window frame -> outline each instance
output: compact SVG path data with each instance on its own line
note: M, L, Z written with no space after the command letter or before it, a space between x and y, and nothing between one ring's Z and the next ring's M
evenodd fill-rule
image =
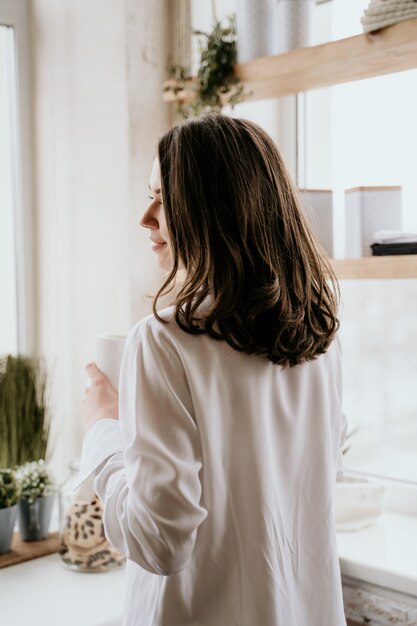
M11 130L15 135L15 144L13 168L16 174L14 195L15 199L14 214L15 248L15 266L17 305L17 352L23 354L34 354L37 346L36 336L37 320L36 311L35 258L35 222L33 196L33 173L31 85L31 65L30 58L31 44L29 0L0 0L0 25L12 27L14 31L16 66L16 107L15 128Z

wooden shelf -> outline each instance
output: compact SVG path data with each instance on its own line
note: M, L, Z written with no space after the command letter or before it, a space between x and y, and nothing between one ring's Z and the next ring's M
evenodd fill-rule
M12 542L10 550L0 556L0 568L2 568L47 555L59 552L60 548L59 532L50 533L46 539L37 541L22 541L19 531L15 531L13 534Z
M353 259L332 259L331 263L338 279L404 279L417 278L417 255L402 255L396 256L368 257Z
M396 72L416 68L417 64L417 18L403 21L370 34L364 34L307 48L296 49L281 55L260 58L244 64L236 64L234 73L245 84L245 91L249 93L246 100L256 100L286 96L304 91ZM164 101L185 101L192 98L192 92L185 90L176 95L166 91L163 96Z
M235 74L244 83L245 91L250 93L245 100L258 100L286 96L309 90L417 68L417 18L403 21L370 34L364 34L307 48L296 49L280 55L261 58L235 66ZM332 265L339 279L388 279L417 278L417 255L370 257L355 259L332 260ZM164 92L163 99L169 102L187 102L194 96L189 86L175 95L171 92ZM165 85L174 85L173 81L167 81Z

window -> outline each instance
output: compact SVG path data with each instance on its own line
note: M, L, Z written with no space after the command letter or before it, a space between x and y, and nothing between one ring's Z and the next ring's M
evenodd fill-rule
M15 158L13 153L16 146L16 139L13 132L15 125L13 115L16 110L16 95L14 44L14 30L10 27L0 25L0 136L2 140L0 144L0 277L0 289L2 296L0 334L0 347L1 353L16 353L18 349L17 322L17 296L15 252L15 226L14 221L15 209L16 173L14 169Z
M31 174L30 92L28 63L29 45L29 32L27 14L27 2L23 0L0 0L0 205L0 288L2 296L0 314L0 354L13 353L31 353L35 343L33 230L32 209Z
M404 280L380 280L342 281L342 320L341 335L344 352L344 404L351 428L359 427L345 458L345 466L349 470L417 483L417 401L413 391L417 374L417 279ZM417 108L417 70L411 70L305 93L303 169L305 187L310 188L328 188L333 190L334 204L336 256L344 257L345 229L344 190L352 187L398 185L402 188L403 229L417 232L417 213L416 209L417 187L415 145L417 126L415 115ZM338 39L358 34L362 31L360 18L369 0L334 0L316 11L331 7L330 39Z

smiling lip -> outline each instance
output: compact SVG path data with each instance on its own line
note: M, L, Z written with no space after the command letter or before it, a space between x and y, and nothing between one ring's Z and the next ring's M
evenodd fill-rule
M152 244L151 245L152 250L156 252L162 249L166 244L166 242L162 241L155 241L151 239Z

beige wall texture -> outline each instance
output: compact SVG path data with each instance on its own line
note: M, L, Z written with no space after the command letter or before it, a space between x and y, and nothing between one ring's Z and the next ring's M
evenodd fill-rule
M53 452L52 463L60 481L64 477L70 460L80 452L82 433L79 421L79 408L86 380L84 365L92 359L93 337L97 334L126 334L131 326L150 311L150 302L145 297L155 286L158 275L146 232L138 226L138 219L147 203L149 175L159 134L169 126L168 109L161 101L161 85L168 61L168 0L53 0L33 0L31 4L31 22L33 41L33 100L36 231L36 268L39 321L37 351L46 356L52 377Z

